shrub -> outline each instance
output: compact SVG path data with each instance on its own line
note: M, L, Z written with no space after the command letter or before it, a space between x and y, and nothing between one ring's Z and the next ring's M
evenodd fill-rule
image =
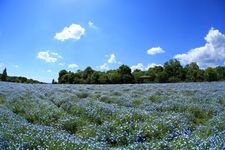
M70 133L74 134L80 130L83 129L81 128L87 124L87 123L84 119L80 118L73 118L75 119L71 119L66 121L62 123L62 128Z
M220 97L219 103L223 106L225 106L225 96L221 98Z
M81 93L76 93L77 97L82 99L85 98L86 98L90 95L88 93L84 92L79 92Z
M143 102L143 100L139 99L134 99L132 102L132 104L136 107L140 106Z
M5 97L1 95L0 96L0 104L4 104L5 102Z

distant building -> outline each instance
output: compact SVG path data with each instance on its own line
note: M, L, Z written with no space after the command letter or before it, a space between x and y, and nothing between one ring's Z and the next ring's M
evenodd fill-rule
M143 75L145 76L140 76L138 79L139 83L146 83L151 82L151 78L152 77L148 76Z

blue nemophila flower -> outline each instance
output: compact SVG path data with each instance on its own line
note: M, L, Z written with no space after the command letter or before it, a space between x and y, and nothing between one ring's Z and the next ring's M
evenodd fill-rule
M117 85L68 85L20 84L0 82L0 149L53 149L55 148L74 149L162 149L224 149L225 134L225 113L224 106L222 101L225 95L225 82L207 83L188 83L166 84Z

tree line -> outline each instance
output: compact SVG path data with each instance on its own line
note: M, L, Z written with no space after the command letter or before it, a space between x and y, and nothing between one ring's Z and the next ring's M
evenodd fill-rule
M25 78L27 77L15 76L8 76L7 73L7 69L5 68L2 73L1 75L0 73L0 81L14 82L19 83L33 83L31 84L36 83L43 83L36 80L30 79Z
M63 84L112 84L135 83L161 83L184 82L192 82L217 81L221 81L225 80L225 66L219 66L214 68L210 67L204 69L200 69L197 63L193 62L183 67L180 62L176 59L172 59L166 62L165 62L163 66L157 66L150 68L146 71L144 71L137 69L132 72L130 67L126 65L122 65L117 69L104 72L93 70L90 66L83 70L78 70L77 72L73 72L64 70L60 70L58 78L58 83ZM53 78L52 83L57 83Z

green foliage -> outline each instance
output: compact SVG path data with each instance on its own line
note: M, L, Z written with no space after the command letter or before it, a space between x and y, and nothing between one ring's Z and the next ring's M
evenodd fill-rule
M80 93L76 93L77 97L83 99L81 98L86 98L90 95L88 93L84 92L78 92Z
M193 108L188 111L191 111L193 116L192 115L191 121L196 125L202 124L206 122L208 120L208 116L207 112L204 112L206 111L198 108Z
M133 82L137 83L140 83L141 82L140 77L145 75L145 72L137 69L132 72L134 73L132 73L135 81Z
M57 83L53 78L52 83L53 84L57 84Z
M212 68L210 67L206 69L205 72L204 77L205 75L205 80L208 81L217 81L217 73L215 68Z
M131 69L126 65L121 65L118 70L118 72L120 76L121 83L132 83L134 79L132 74L131 73Z
M100 74L97 72L93 72L90 77L90 83L93 84L99 84L100 83L99 80Z
M86 121L81 118L76 118L74 119L68 120L64 122L63 121L62 127L63 129L73 134L74 134L80 130L81 130L84 125L86 125Z
M219 100L219 103L223 106L225 106L225 96L223 97Z
M59 73L58 82L61 83L66 83L65 79L66 78L62 76L64 76L69 73L65 70L61 70Z
M196 64L198 63L193 62L185 66L186 76L186 81L191 81L193 82L202 81L201 77L201 73L198 65Z
M225 80L225 66L219 66L215 68L217 73L217 79L221 81L221 80Z
M105 84L110 83L110 82L109 78L107 74L103 72L100 72L99 75L99 79L98 80L100 84Z
M140 106L143 102L143 100L141 99L134 99L132 102L132 104L136 107Z
M0 104L4 104L5 102L5 97L1 95L0 96Z
M156 92L152 95L148 97L148 100L152 101L151 102L159 104L165 100L169 99L168 98L166 95L162 95L161 93L157 91L158 92Z
M43 83L36 80L30 79L25 78L27 77L13 76L8 76L7 73L7 69L6 68L4 69L2 74L0 74L0 80L3 81L11 82L22 83L33 83L31 84L36 83Z
M116 98L114 98L106 96L102 96L98 99L102 102L107 103L115 103L117 101Z
M204 70L200 69L197 63L193 62L183 67L178 60L172 59L166 62L165 62L163 66L156 66L151 68L147 71L142 71L137 69L132 72L129 66L125 65L121 65L118 69L112 70L105 72L96 71L89 67L88 67L83 71L80 70L75 73L71 72L67 72L66 70L61 70L59 73L59 77L58 79L59 83L76 84L106 84L141 83L156 83L179 82L195 82L210 81L214 81L225 80L225 67L208 68Z
M107 74L109 74L109 77L110 83L117 84L121 83L121 77L117 70L112 70L114 71L111 71Z
M7 72L6 67L3 71L1 78L2 81L7 81Z
M178 82L183 80L184 78L184 72L183 68L178 60L174 59L172 59L164 63L164 67L165 71L168 75L168 81L171 82Z
M160 103L162 98L160 97L162 96L152 95L148 97L148 100L152 101L154 103Z
M94 70L89 66L84 70L83 74L83 78L86 79L90 78L91 76L94 72Z

